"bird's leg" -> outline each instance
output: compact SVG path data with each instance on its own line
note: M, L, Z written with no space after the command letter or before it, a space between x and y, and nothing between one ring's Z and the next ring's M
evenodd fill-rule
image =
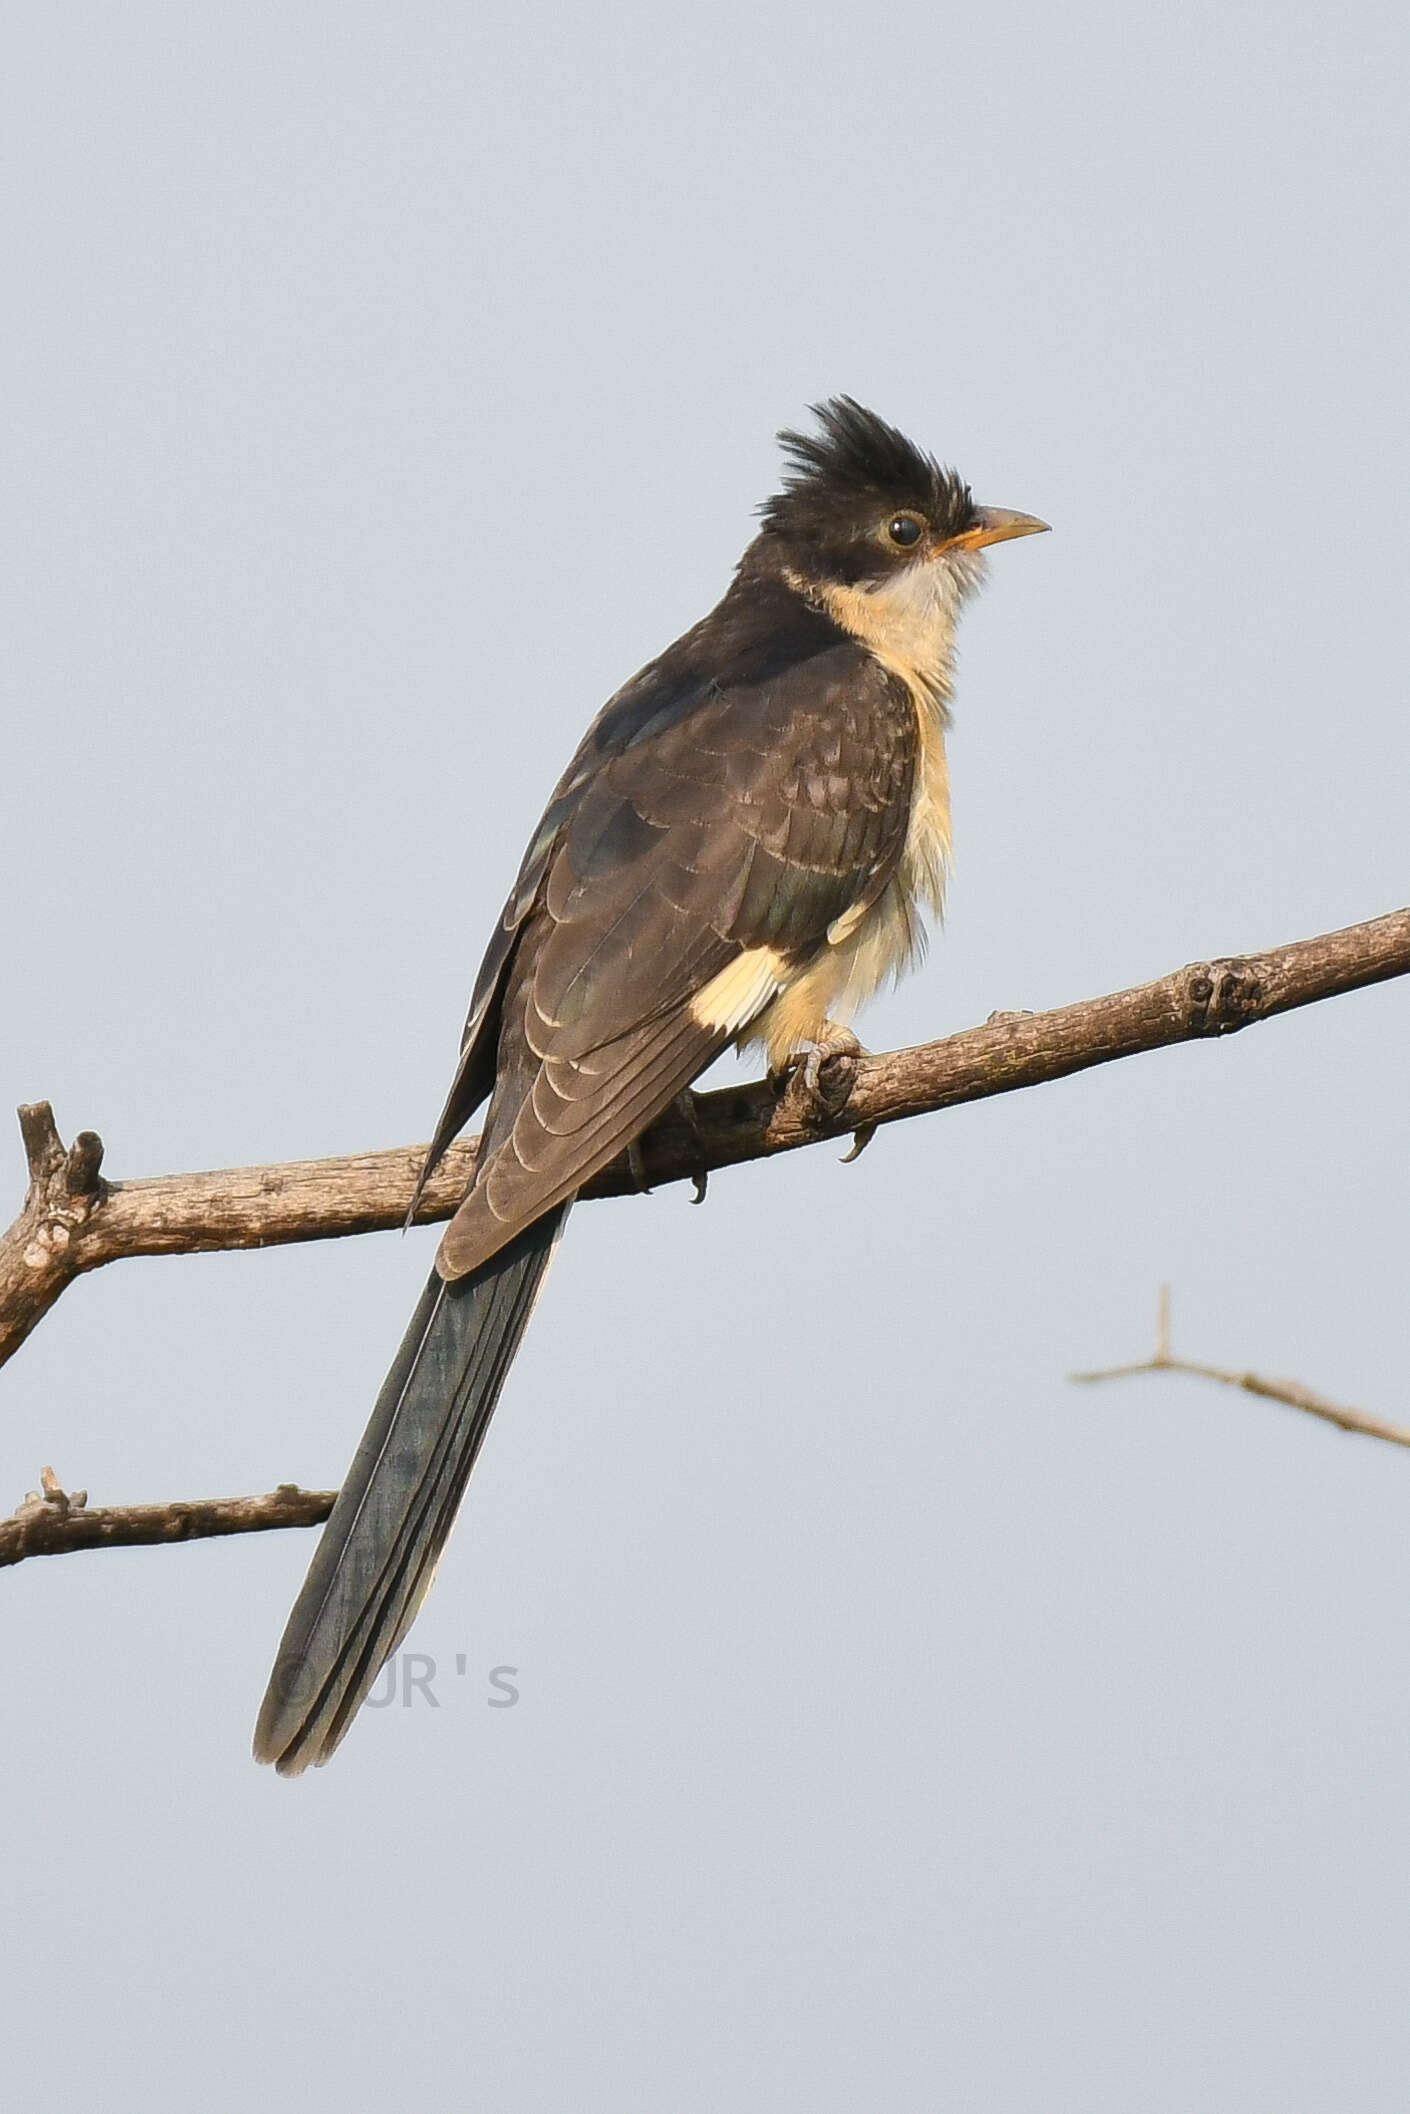
M703 1153L703 1137L698 1111L698 1097L687 1087L675 1096L671 1105L671 1111L687 1129L692 1143ZM625 1153L634 1193L644 1195L652 1194L652 1186L648 1178L643 1133L628 1144ZM702 1166L691 1174L696 1189L695 1202L703 1201L708 1177L707 1171Z
M644 1153L641 1138L637 1136L627 1145L626 1152L628 1166L634 1185L634 1194L647 1195L652 1193L650 1184L647 1178Z

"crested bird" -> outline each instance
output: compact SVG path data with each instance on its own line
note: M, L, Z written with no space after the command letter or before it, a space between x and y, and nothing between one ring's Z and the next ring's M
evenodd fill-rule
M986 573L985 547L1046 528L1036 517L974 502L966 482L852 397L813 406L816 430L780 433L786 471L718 606L617 691L597 716L551 796L489 944L472 997L458 1066L424 1163L419 1191L464 1123L488 1099L478 1159L289 1617L256 1729L254 1755L290 1776L327 1761L426 1597L503 1384L579 1189L646 1130L729 1045L762 1045L776 1075L858 1046L849 1025L859 1005L917 958L927 913L940 914L951 833L946 754L957 616Z

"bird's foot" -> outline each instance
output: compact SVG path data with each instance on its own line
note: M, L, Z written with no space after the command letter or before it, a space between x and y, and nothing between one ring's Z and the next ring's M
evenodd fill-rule
M691 1141L703 1158L703 1133L698 1110L698 1096L687 1087L676 1095L671 1106L671 1111L687 1130ZM626 1147L626 1156L634 1193L644 1195L652 1194L652 1186L648 1176L643 1133ZM704 1201L709 1172L702 1164L690 1174L696 1192L693 1202Z
M825 1019L815 1037L797 1046L773 1078L777 1090L789 1090L801 1097L806 1112L820 1120L833 1121L841 1113L850 1094L858 1060L868 1054L853 1032L843 1025Z
M704 1163L704 1136L699 1111L699 1096L688 1086L676 1096L673 1105L674 1111L685 1127L695 1148L701 1156L701 1163L692 1173L691 1177L695 1190L692 1202L699 1205L705 1200L708 1184L708 1168Z
M848 1066L867 1054L852 1029L826 1019L819 1028L816 1038L803 1042L790 1053L778 1078L785 1085L796 1080L809 1101L822 1104L837 1099L836 1093L824 1085L823 1068L835 1066L840 1059Z

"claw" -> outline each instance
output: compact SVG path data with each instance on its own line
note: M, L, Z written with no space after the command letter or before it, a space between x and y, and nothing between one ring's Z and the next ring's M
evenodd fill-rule
M875 1136L878 1126L874 1123L859 1128L853 1135L853 1143L848 1152L842 1156L840 1164L845 1165L851 1164L859 1158Z
M699 1113L699 1096L688 1086L675 1097L674 1110L688 1131L694 1145L703 1153L703 1136ZM709 1169L702 1166L692 1173L691 1178L694 1185L693 1203L698 1205L706 1200Z

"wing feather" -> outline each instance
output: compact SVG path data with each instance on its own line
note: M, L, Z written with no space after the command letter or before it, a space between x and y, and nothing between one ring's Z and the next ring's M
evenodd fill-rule
M443 1243L438 1268L451 1279L475 1268L525 1226L563 1201L635 1139L773 997L778 983L817 957L833 926L884 888L902 857L918 744L914 712L901 681L794 598L792 612L774 610L769 638L730 658L705 624L649 669L601 715L560 786L537 836L514 899L514 941L494 970L494 1088L475 1180ZM734 1004L716 1021L692 1011L692 1001L752 949L770 973L743 968Z

